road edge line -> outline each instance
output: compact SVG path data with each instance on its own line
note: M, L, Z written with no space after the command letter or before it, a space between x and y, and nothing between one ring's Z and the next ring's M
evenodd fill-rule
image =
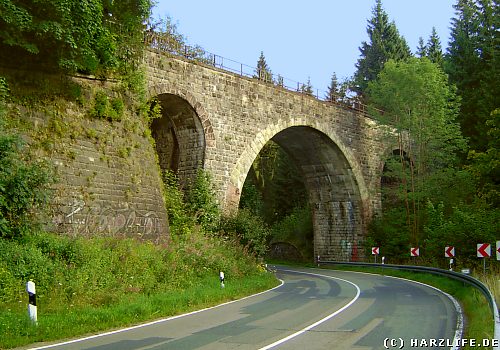
M217 308L232 304L238 302L261 295L272 291L283 286L284 282L283 280L279 279L280 283L279 285L270 289L234 300L213 306L183 314L173 316L137 325L97 334L90 336L75 339L59 343L41 346L40 347L28 348L28 350L39 350L53 348L57 347L76 343L88 340L106 336L120 333L145 327L165 322L192 315Z
M455 335L452 344L455 344L449 350L459 350L460 346L459 344L462 337L464 333L464 317L462 308L457 300L453 296L446 292L438 288L428 284L421 282L405 278L381 274L366 272L358 271L336 270L330 270L332 271L347 272L352 273L356 273L375 276L380 276L402 280L413 283L419 284L428 287L437 291L443 294L449 298L452 302L454 304L455 310L457 313L457 322L455 330Z
M331 276L312 273L300 271L281 269L278 271L290 272L294 273L310 275L320 277L324 277L330 279L339 280L350 284L355 287L357 292L354 298L348 303L341 308L337 310L331 314L316 322L288 336L263 347L259 348L259 350L266 350L271 349L288 341L300 335L321 324L336 316L345 310L353 304L358 300L361 292L359 286L352 282L341 278Z

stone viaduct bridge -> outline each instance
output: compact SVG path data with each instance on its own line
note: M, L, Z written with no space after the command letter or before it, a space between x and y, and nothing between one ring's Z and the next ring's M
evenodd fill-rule
M148 50L145 59L148 79L149 97L158 99L162 107L163 116L153 122L152 131L162 169L174 169L182 179L190 178L200 167L211 173L221 205L226 211L237 210L243 185L252 163L266 142L273 140L283 148L296 163L302 174L313 213L314 241L314 254L326 259L349 260L353 244L360 244L368 222L381 206L381 176L386 156L393 150L384 139L382 129L371 119L359 111L343 106L322 101L302 93L293 92L262 81L179 58Z

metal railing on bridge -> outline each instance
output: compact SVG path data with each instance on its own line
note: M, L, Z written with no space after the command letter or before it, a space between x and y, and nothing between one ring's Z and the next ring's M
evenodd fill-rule
M178 42L173 38L165 34L156 32L150 30L145 32L145 42L148 47L154 50L164 53L194 61L244 77L253 78L268 84L291 91L305 94L322 101L343 106L361 113L367 117L371 117L368 112L368 106L360 102L356 97L342 96L333 96L325 91L321 91L317 88L315 93L308 93L306 84L287 78L278 74L274 74L266 72L261 72L255 67L209 52L198 46L193 46Z

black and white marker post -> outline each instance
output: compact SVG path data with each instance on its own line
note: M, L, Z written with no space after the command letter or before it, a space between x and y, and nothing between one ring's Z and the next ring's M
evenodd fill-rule
M225 275L224 277L224 272L220 271L220 278L221 288L224 288L225 287L224 283Z
M26 289L29 297L28 312L30 318L36 325L37 323L37 313L36 298L36 294L35 283L32 281L28 281L26 285Z

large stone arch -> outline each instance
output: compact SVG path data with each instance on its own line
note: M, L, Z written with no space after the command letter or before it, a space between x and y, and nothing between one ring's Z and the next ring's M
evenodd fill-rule
M226 197L226 205L229 198L233 201L232 205L236 205L245 179L253 161L267 141L272 140L280 145L294 161L302 173L312 209L314 232L314 254L325 259L333 259L350 260L354 259L353 253L361 240L366 219L364 214L369 203L367 192L363 177L352 155L335 134L330 130L321 130L320 124L314 127L303 122L296 123L292 121L275 124L261 131L247 147L238 160L231 175L231 182Z

